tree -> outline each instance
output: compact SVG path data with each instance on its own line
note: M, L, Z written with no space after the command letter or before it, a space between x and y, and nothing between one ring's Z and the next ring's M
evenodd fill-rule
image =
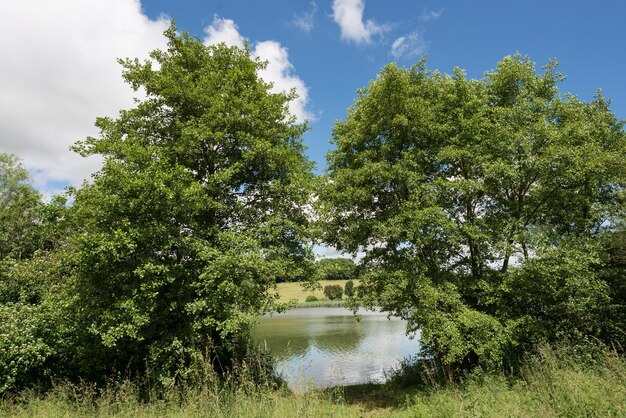
M341 299L343 294L343 290L341 286L339 285L328 285L324 286L324 295L330 300L334 300Z
M328 175L320 190L319 208L326 242L345 252L365 252L359 295L366 306L378 306L407 320L408 331L422 330L422 346L443 363L450 377L454 369L480 364L492 367L501 366L504 352L519 354L540 327L544 336L556 325L535 309L524 309L534 303L533 292L540 291L556 312L570 304L582 307L558 319L560 329L566 330L587 314L595 318L608 293L595 273L598 259L593 240L619 212L619 193L624 187L626 141L622 122L617 120L600 94L590 103L558 92L557 84L564 77L556 71L556 62L550 62L539 75L530 59L517 55L506 57L481 79L468 79L460 68L450 75L426 71L423 60L409 70L388 64L368 87L361 90L345 121L337 122L332 138L336 148L328 154ZM557 254L568 256L568 262L559 266ZM591 325L580 332L585 335L593 331Z
M43 206L40 195L30 184L28 171L22 166L17 157L9 154L0 153L0 261L7 258L20 259L30 257L38 245L38 227L41 223L41 214Z
M344 288L344 293L347 297L351 297L354 296L354 282L351 280L349 280L345 283Z
M318 280L345 280L354 279L356 275L356 266L353 260L346 258L324 258L316 262L316 276Z
M29 175L16 156L0 153L0 322L3 328L0 332L0 395L37 383L42 387L52 379L58 376L67 377L66 369L70 368L73 350L69 349L69 326L72 322L65 317L64 307L66 302L59 297L63 294L59 290L64 283L63 255L58 251L70 230L63 220L67 211L66 202L64 196L56 196L47 203L43 202L41 196L30 183Z
M273 307L275 278L298 274L298 265L311 255L305 236L307 220L303 207L310 194L311 164L304 156L301 136L307 128L288 113L288 103L296 94L274 94L257 73L266 63L251 59L249 48L240 49L222 44L207 47L184 32L178 36L173 25L165 32L169 48L151 52L152 61L122 60L124 79L136 90L142 89L146 96L134 108L121 111L117 119L98 118L96 124L101 133L74 146L83 155L102 154L105 163L92 182L75 193L75 215L82 227L76 239L75 270L76 313L93 337L91 354L98 353L101 364L88 363L86 369L107 373L113 367L138 371L147 365L163 376L176 377L176 373L197 361L211 360L218 369L226 369L240 355L248 331L258 315Z

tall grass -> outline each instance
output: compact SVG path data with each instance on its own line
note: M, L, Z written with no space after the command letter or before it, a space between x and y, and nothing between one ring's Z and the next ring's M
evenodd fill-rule
M596 357L585 359L571 355L571 350L555 350L544 347L539 354L529 359L518 376L513 378L500 375L476 373L467 377L461 384L424 390L405 394L405 401L398 412L398 416L425 417L611 417L626 417L626 361L614 353L605 351Z
M180 417L349 417L374 416L429 417L626 417L626 361L613 353L606 352L589 359L572 356L563 351L545 349L538 355L528 360L520 375L514 378L499 375L474 373L455 385L424 384L417 386L407 386L407 381L395 379L384 385L365 385L309 392L305 394L293 394L283 386L276 386L269 380L253 383L252 370L240 370L230 378L219 380L207 374L203 380L185 385L178 385L165 392L150 392L146 395L134 384L127 382L100 388L89 385L58 384L50 391L44 394L29 390L0 401L0 415L20 417L78 417L91 416L150 417L157 416Z
M84 417L92 416L105 417L155 417L159 416L178 417L303 417L361 416L363 411L358 408L347 408L344 404L333 402L317 392L296 396L283 389L274 390L258 389L253 391L231 387L197 388L188 388L176 391L168 396L143 401L137 390L132 384L127 383L100 391L85 387L79 387L68 384L59 385L44 396L31 391L22 394L16 398L5 400L0 409L0 415L15 417Z

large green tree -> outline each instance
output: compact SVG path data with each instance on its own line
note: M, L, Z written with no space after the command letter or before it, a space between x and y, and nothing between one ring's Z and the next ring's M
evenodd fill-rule
M454 366L501 365L504 353L545 340L599 335L609 291L595 273L600 260L593 237L609 226L619 210L619 192L624 188L626 140L622 124L610 111L609 102L599 94L590 103L558 92L557 84L563 78L552 61L539 74L530 59L518 55L506 57L480 79L468 79L460 68L450 75L426 71L423 60L409 70L388 64L368 87L361 90L345 121L337 122L332 139L337 148L328 154L328 176L321 187L319 203L325 240L342 251L366 253L361 263L365 270L360 287L361 304L379 307L408 320L408 331L422 330L422 345L452 371Z
M97 154L104 156L104 165L92 182L76 192L74 210L81 227L76 240L75 285L77 318L88 328L93 341L86 364L93 371L100 360L103 373L112 368L136 370L148 366L160 373L170 375L197 360L210 360L225 369L238 354L248 330L258 314L272 308L275 298L274 280L298 274L301 262L309 257L304 206L310 194L311 164L304 156L301 137L307 126L288 113L288 104L295 93L270 93L270 85L257 76L266 63L251 58L249 50L220 44L209 46L183 32L180 36L173 25L165 33L168 49L151 52L151 61L122 60L124 79L136 90L146 95L131 109L121 111L117 118L99 118L96 123L101 135L79 142L75 148L84 155Z

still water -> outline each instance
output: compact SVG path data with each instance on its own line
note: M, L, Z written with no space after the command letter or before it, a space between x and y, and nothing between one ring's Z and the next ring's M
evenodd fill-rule
M412 339L405 335L405 322L397 318L388 319L386 313L367 311L359 311L359 322L350 310L333 306L332 308L296 308L283 313L263 317L252 332L256 342L266 346L277 361L277 370L287 382L291 389L301 391L310 388L384 381L386 373L398 365L401 360L416 354L419 349L419 335Z

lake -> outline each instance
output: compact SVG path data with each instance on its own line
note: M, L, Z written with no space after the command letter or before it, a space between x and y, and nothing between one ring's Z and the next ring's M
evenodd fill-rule
M291 389L301 391L311 388L385 381L385 373L398 366L401 360L417 353L419 349L419 335L412 339L405 335L405 321L395 318L388 319L386 313L359 310L360 319L358 322L351 310L339 307L327 308L296 308L283 313L270 316L264 316L253 330L253 337L258 344L265 345L277 361L277 370L284 378Z

